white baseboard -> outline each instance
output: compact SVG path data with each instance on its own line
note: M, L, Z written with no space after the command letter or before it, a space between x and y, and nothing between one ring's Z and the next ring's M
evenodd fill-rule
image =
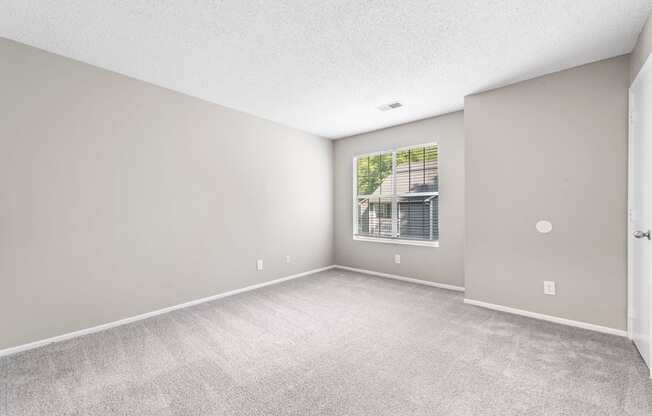
M268 286L335 268L424 285L450 290L464 292L463 287L439 283L385 273L339 265L331 265L265 282L195 300L111 322L33 342L0 350L0 357L6 356L29 350L53 343L59 342L94 333L184 308ZM561 324L624 337L628 336L626 331L573 320L517 309L470 299L464 299L464 303L490 309Z
M627 331L588 323L580 321L576 321L558 317L538 313L504 306L465 298L464 303L485 308L541 320L555 323L594 331L602 333L624 337L628 336Z
M369 270L361 269L346 266L338 265L334 265L335 268L367 274L376 276L398 280L413 283L455 291L464 292L465 288L463 287L446 284L439 283L392 274L377 272Z
M207 302L226 297L272 285L309 275L334 268L335 266L331 265L326 267L315 269L300 273L230 291L194 300L138 315L84 329L21 345L0 350L0 357L14 354L47 345L98 332L144 319Z

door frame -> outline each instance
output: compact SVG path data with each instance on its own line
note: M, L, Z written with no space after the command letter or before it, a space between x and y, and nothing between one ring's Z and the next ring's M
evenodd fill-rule
M627 332L629 340L633 340L632 325L633 316L632 312L633 298L633 275L632 271L633 267L633 242L632 233L635 231L632 226L631 217L632 207L633 173L632 158L633 149L634 111L633 89L644 75L652 76L652 53L641 68L628 90L628 162L627 207L626 219L627 223L627 315ZM652 378L652 367L650 370ZM652 292L650 295L652 301Z

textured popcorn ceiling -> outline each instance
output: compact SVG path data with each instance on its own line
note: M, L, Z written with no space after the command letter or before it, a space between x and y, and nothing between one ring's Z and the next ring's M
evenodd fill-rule
M37 47L333 139L461 109L465 95L574 66L630 52L652 4L650 0L437 0L426 1L342 0L112 0L3 0L0 4L0 36ZM401 108L381 113L376 107L398 100L405 105Z

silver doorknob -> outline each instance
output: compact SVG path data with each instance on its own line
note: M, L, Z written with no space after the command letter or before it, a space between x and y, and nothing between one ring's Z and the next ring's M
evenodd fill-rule
M651 231L649 230L645 232L641 231L637 231L633 232L633 236L638 239L643 238L647 238L649 241L651 238Z

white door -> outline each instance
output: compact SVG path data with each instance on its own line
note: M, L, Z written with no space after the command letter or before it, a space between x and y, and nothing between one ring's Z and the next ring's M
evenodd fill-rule
M650 229L652 229L652 59L649 59L630 88L629 198L629 314L629 329L630 335L648 366L652 368L652 345L651 340L652 316L652 242L650 238Z

